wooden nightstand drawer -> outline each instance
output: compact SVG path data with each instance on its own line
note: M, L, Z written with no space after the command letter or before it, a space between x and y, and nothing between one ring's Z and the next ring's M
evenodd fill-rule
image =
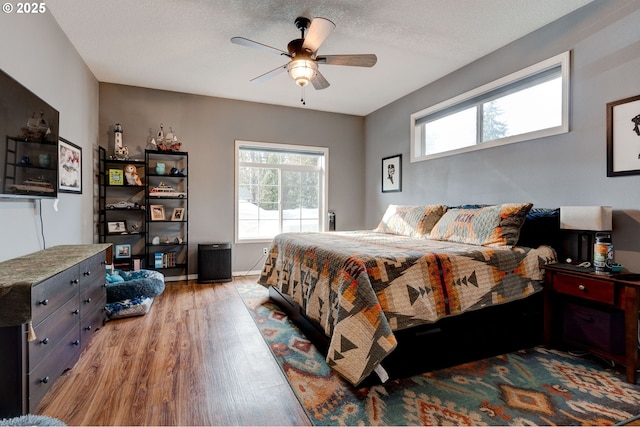
M614 304L615 300L614 283L608 281L568 275L562 274L555 274L553 282L553 289L557 292L607 304Z

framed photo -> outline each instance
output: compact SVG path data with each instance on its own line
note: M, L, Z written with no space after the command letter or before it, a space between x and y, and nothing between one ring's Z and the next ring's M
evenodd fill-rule
M109 221L111 222L107 222L107 230L108 234L122 234L127 233L126 222L124 221Z
M607 176L610 177L640 174L640 95L629 98L623 99L613 102L607 103Z
M123 170L119 169L109 169L109 185L124 185L124 177Z
M387 157L382 159L382 192L398 192L402 191L402 154Z
M61 192L82 194L82 148L63 138L59 138L58 145L58 190Z
M131 245L129 244L118 244L120 245L115 245L115 258L117 259L130 258L131 256Z
M152 222L153 221L161 221L165 220L165 209L163 205L150 205L150 209L151 213L150 213Z
M171 220L174 221L182 221L184 218L184 208L174 208L173 211Z

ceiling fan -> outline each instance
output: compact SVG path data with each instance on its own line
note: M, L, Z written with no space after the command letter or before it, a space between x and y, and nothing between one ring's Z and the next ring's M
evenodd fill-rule
M297 17L295 21L295 25L301 33L301 37L288 42L287 52L243 37L231 37L231 42L240 45L263 50L290 58L289 62L251 80L253 82L265 81L286 70L290 76L299 86L304 87L310 82L315 89L320 90L329 87L329 83L318 69L319 64L367 67L371 67L376 64L377 58L375 54L331 55L318 55L318 50L321 45L336 27L334 23L328 19L317 17L310 20L304 17Z

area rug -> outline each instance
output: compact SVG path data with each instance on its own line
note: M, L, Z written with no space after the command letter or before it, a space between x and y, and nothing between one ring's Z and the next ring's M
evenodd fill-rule
M615 425L633 417L640 412L640 386L628 384L621 372L608 369L596 361L538 347L388 382L368 387L354 388L328 367L323 357L268 296L268 291L260 285L243 284L238 286L238 291L296 395L314 425L447 425L470 426L505 425Z

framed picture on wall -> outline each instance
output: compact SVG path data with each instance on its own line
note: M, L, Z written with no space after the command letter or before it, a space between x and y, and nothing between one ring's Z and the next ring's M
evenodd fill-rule
M402 154L387 157L382 159L382 192L398 192L402 191Z
M58 149L58 190L61 192L82 194L82 148L63 138L59 138Z
M608 177L640 174L640 95L619 100L607 104L607 175Z

